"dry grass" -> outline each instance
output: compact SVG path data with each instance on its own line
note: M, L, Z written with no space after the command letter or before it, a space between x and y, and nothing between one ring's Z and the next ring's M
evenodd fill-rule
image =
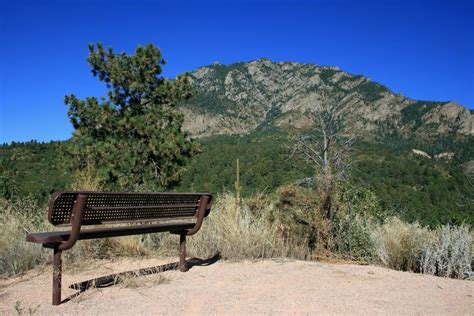
M171 278L169 276L161 274L154 274L146 277L138 275L129 275L121 278L117 281L123 288L128 288L150 287L162 284L168 284L171 282Z
M238 205L234 196L228 193L217 196L210 214L197 234L188 238L187 251L189 257L209 258L219 252L222 258L232 260L286 257L304 259L319 258L323 256L340 256L384 265L397 270L408 270L435 275L458 278L463 278L472 273L471 266L473 259L473 234L467 226L443 226L433 230L393 218L387 219L384 224L379 224L355 209L353 214L341 212L337 224L332 226L332 252L326 253L321 251L321 247L310 248L311 234L316 234L314 240L318 244L324 232L330 235L329 231L323 222L314 221L316 230L300 223L305 214L310 214L314 208L315 199L310 197L303 198L304 193L289 191L285 196L274 199L264 195L244 200ZM0 200L0 230L2 234L0 241L0 275L7 276L14 275L51 261L51 251L44 250L40 245L26 242L26 235L32 232L52 230L52 226L45 221L46 210L38 206L31 198L9 202ZM86 241L80 241L69 251L65 252L65 259L72 263L82 258L145 257L177 257L179 236L168 234L151 234ZM130 280L130 287L134 286Z
M380 260L383 264L391 268L399 270L410 270L415 271L419 270L419 259L424 247L428 241L433 238L434 233L426 228L420 227L417 223L413 224L409 224L402 221L397 218L390 218L384 225L380 226L374 234L374 238L378 241L377 253Z
M37 216L37 212L41 211L45 214L45 210L39 210L37 204L31 199L27 198L22 200L18 200L14 202L7 202L0 199L0 230L1 234L0 243L0 275L14 275L30 269L42 264L46 263L49 259L50 254L46 252L43 248L31 243L26 242L26 237L27 233L40 229L44 229L48 225Z
M26 234L43 231L51 231L55 229L46 219L46 207L39 206L33 199L26 198L13 201L0 200L0 229L1 233L0 244L0 276L8 276L15 275L38 266L50 263L52 251L45 249L38 244L26 242ZM70 250L64 253L64 259L72 263L82 258L94 258L133 257L139 257L157 255L157 247L153 241L153 235L143 235L80 241Z
M296 243L282 237L277 224L270 221L269 216L274 205L268 201L262 202L262 197L251 198L250 203L243 202L238 206L234 196L228 193L220 195L213 204L212 210L208 218L204 221L203 227L196 235L189 238L187 248L190 256L209 257L219 252L223 258L233 260L284 257L304 258L308 250ZM160 242L160 253L169 254L176 253L177 241L175 236L164 235Z
M99 259L103 259L117 257L138 257L142 256L146 257L154 255L155 251L147 245L142 236L137 235L133 236L128 236L112 238L108 238L88 240L79 241L70 251L64 252L69 258L78 257L87 257Z
M14 308L16 315L20 316L23 315L31 315L29 316L36 314L37 311L40 306L40 305L32 306L28 306L28 307L22 305L24 304L20 301L17 301L14 306Z

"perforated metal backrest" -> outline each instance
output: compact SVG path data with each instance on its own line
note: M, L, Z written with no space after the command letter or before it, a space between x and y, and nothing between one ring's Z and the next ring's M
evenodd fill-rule
M169 218L177 218L194 216L198 207L200 198L205 195L212 197L209 193L126 193L104 192L60 192L54 194L50 201L48 219L54 225L66 225L70 224L72 210L76 199L79 194L83 194L87 196L86 205L83 216L82 225L95 225L110 222L128 222L144 220L149 220Z

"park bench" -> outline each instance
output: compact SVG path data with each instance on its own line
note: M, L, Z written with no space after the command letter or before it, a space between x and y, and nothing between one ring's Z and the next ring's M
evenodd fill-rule
M49 204L48 219L51 224L57 226L70 226L70 230L64 231L34 233L27 235L27 241L42 244L47 248L52 248L54 252L53 261L53 282L52 305L59 305L61 301L61 289L62 265L61 256L62 252L73 247L77 240L92 239L164 232L180 235L179 252L179 270L185 272L186 244L186 236L195 234L200 228L205 217L209 214L211 205L212 195L205 193L126 193L104 192L59 192L52 195ZM95 228L83 229L83 226L95 225ZM103 227L97 225L109 224Z

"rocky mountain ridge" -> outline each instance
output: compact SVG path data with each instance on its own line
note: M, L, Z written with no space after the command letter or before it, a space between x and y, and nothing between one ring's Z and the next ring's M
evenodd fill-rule
M202 137L220 134L237 134L246 133L265 125L288 129L311 127L314 123L310 118L310 113L317 111L328 104L333 104L343 118L347 130L361 136L368 136L392 130L425 138L431 138L447 134L454 134L460 137L467 136L474 136L474 114L464 107L454 102L417 101L393 92L388 88L363 76L350 74L338 68L293 62L273 62L268 59L260 59L253 61L224 65L217 63L202 67L188 74L197 92L196 96L182 106L185 116L185 128L195 137Z

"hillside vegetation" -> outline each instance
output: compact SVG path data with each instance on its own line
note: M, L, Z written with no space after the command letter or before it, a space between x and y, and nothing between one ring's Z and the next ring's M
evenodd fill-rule
M375 193L387 214L397 215L411 222L417 221L423 224L432 226L449 223L455 224L468 223L474 226L474 206L471 202L474 198L474 189L465 174L462 164L456 164L451 161L429 159L414 155L409 147L395 151L382 144L364 143L357 144L353 158L355 162L349 182L359 187L368 189ZM262 193L270 194L283 185L297 183L302 179L313 176L314 171L306 162L298 159L291 159L289 150L290 140L286 134L276 131L267 132L238 136L216 136L203 140L203 153L196 158L185 173L179 189L183 191L198 189L213 192L232 191L234 187L236 158L240 160L241 184L244 196L250 196Z
M409 146L393 149L393 142L382 144L362 142L356 146L353 158L355 162L349 183L371 190L376 195L387 214L397 215L410 222L417 221L426 225L467 223L474 226L474 190L466 174L463 161L458 162L444 159L430 159L414 155ZM242 195L248 197L262 193L271 194L281 186L295 183L313 175L312 167L300 159L290 159L288 134L278 130L256 132L246 135L222 135L201 139L202 153L195 158L184 173L181 183L174 189L181 191L193 191L226 192L234 190L236 158L240 160ZM64 144L56 142L43 144L34 142L0 146L2 172L4 176L0 188L4 198L16 195L22 197L30 195L44 203L51 192L70 188L72 181L72 175L68 170L67 158L61 149ZM462 144L457 146L462 150L470 151L472 147L463 149Z

